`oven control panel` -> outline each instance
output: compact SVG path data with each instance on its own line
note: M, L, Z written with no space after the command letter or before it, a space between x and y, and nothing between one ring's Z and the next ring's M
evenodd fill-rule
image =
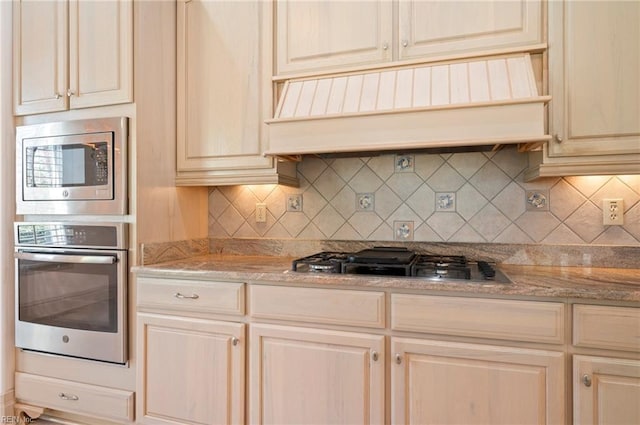
M121 248L126 248L122 233L126 225L122 223L102 224L48 223L15 223L15 237L16 245L23 246L78 247Z

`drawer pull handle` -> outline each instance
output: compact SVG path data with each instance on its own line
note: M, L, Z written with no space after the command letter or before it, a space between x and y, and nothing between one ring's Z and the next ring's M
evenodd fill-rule
M402 363L402 359L400 354L398 352L395 356L395 361L397 364L401 364Z
M591 377L587 374L586 374L582 376L582 380L583 384L587 387L591 387L592 383L592 381Z
M198 299L199 297L199 295L195 294L189 295L185 295L178 292L174 294L174 297L181 299Z
M77 395L70 394L66 394L61 392L58 395L61 399L66 400L76 401L80 399L79 398Z
M238 338L237 337L233 337L231 340L231 342L233 346L237 346L239 343L240 342Z
M379 355L377 351L373 351L371 355L372 356L372 360L374 361L378 361L379 357Z

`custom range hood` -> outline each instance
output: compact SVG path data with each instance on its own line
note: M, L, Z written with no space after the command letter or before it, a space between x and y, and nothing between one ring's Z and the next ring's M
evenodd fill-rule
M396 68L311 78L292 79L285 82L273 119L267 120L271 145L265 154L285 157L304 154L324 154L464 147L524 143L536 145L549 139L544 126L545 104L550 98L538 94L529 53Z

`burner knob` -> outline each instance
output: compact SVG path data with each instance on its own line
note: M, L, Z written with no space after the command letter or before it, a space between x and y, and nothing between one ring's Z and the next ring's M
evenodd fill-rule
M485 277L485 278L490 279L495 278L496 273L494 269L488 262L484 261L478 261L478 266L481 272Z

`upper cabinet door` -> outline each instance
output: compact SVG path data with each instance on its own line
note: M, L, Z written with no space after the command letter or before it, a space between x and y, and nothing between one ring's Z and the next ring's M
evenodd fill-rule
M640 61L640 2L634 1L585 2L580 0L549 3L549 80L552 99L550 103L550 132L557 137L548 144L548 155L551 157L640 153Z
M399 0L399 25L398 54L400 60L477 52L490 52L500 49L538 44L543 42L542 22L542 0L529 0L511 1L495 0L473 1L445 1Z
M91 1L69 0L69 47L69 95L71 108L79 108L130 102L133 98L133 9L131 0L105 1Z
M342 1L317 1L277 0L276 50L277 54L277 64L276 75L384 62L392 60L392 2L388 0Z
M14 111L16 115L21 115L61 111L80 108L131 102L133 98L133 0L94 1L74 0L46 1L20 0L13 3L14 47L13 55L14 67Z
M68 104L66 95L67 79L67 1L15 1L13 5L13 60L14 82L14 112L19 115L33 113L60 111L67 109Z

